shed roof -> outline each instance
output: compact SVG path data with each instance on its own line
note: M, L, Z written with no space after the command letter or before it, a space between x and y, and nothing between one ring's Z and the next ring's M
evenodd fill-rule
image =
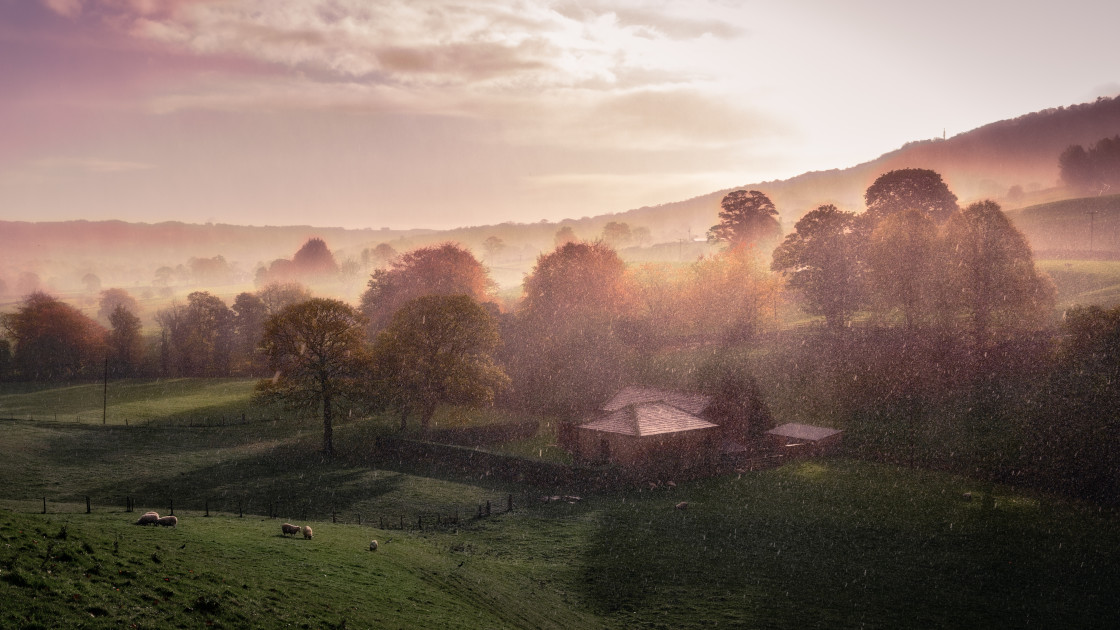
M794 423L788 423L767 431L767 434L793 439L808 441L820 441L839 434L843 431L823 427Z
M582 429L627 435L639 437L712 428L717 426L683 410L665 403L655 402L651 403L632 404L615 410L578 428Z
M629 406L648 403L664 403L693 415L697 415L701 413L707 408L711 401L710 397L705 395L629 385L617 393L602 406L602 411L613 412Z

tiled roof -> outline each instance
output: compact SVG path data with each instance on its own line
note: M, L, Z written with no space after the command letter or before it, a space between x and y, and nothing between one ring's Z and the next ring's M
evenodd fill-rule
M634 386L629 386L620 391L603 405L602 410L609 412L617 411L632 405L651 403L664 403L693 415L697 415L703 412L710 403L710 397L699 394L688 393Z
M800 440L813 441L819 441L840 433L842 431L823 427L793 423L788 423L767 431L767 434Z
M580 426L579 428L641 437L652 435L671 433L716 427L715 425L672 405L657 402L633 404L612 411L602 417Z

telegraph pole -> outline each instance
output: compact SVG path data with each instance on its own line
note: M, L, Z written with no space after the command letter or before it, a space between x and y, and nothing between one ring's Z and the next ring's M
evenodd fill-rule
M107 418L107 387L108 365L108 356L104 359L103 382L103 425L106 424Z

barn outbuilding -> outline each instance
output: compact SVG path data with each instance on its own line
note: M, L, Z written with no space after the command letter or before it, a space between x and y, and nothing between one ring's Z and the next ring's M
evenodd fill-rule
M842 431L824 427L795 423L787 423L766 432L772 447L776 453L788 456L810 456L831 454L841 445Z
M677 475L708 469L717 463L721 441L719 426L699 416L709 403L708 397L702 395L628 386L605 403L597 416L575 427L575 456L585 462L615 464L634 473Z

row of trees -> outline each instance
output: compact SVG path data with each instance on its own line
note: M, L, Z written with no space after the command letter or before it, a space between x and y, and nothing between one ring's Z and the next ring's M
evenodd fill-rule
M1102 139L1087 149L1079 145L1071 145L1060 154L1059 159L1060 174L1063 182L1068 186L1081 192L1096 194L1106 193L1113 194L1120 192L1120 135Z
M786 275L789 287L802 293L804 310L823 317L834 331L846 325L855 313L869 311L887 318L897 313L909 328L934 325L951 328L965 320L977 345L984 346L994 330L1010 331L1038 328L1053 310L1054 290L1047 277L1036 270L1028 243L993 201L982 201L959 210L955 198L934 171L907 169L882 175L866 192L867 212L857 215L826 204L806 214L773 253L771 268Z

